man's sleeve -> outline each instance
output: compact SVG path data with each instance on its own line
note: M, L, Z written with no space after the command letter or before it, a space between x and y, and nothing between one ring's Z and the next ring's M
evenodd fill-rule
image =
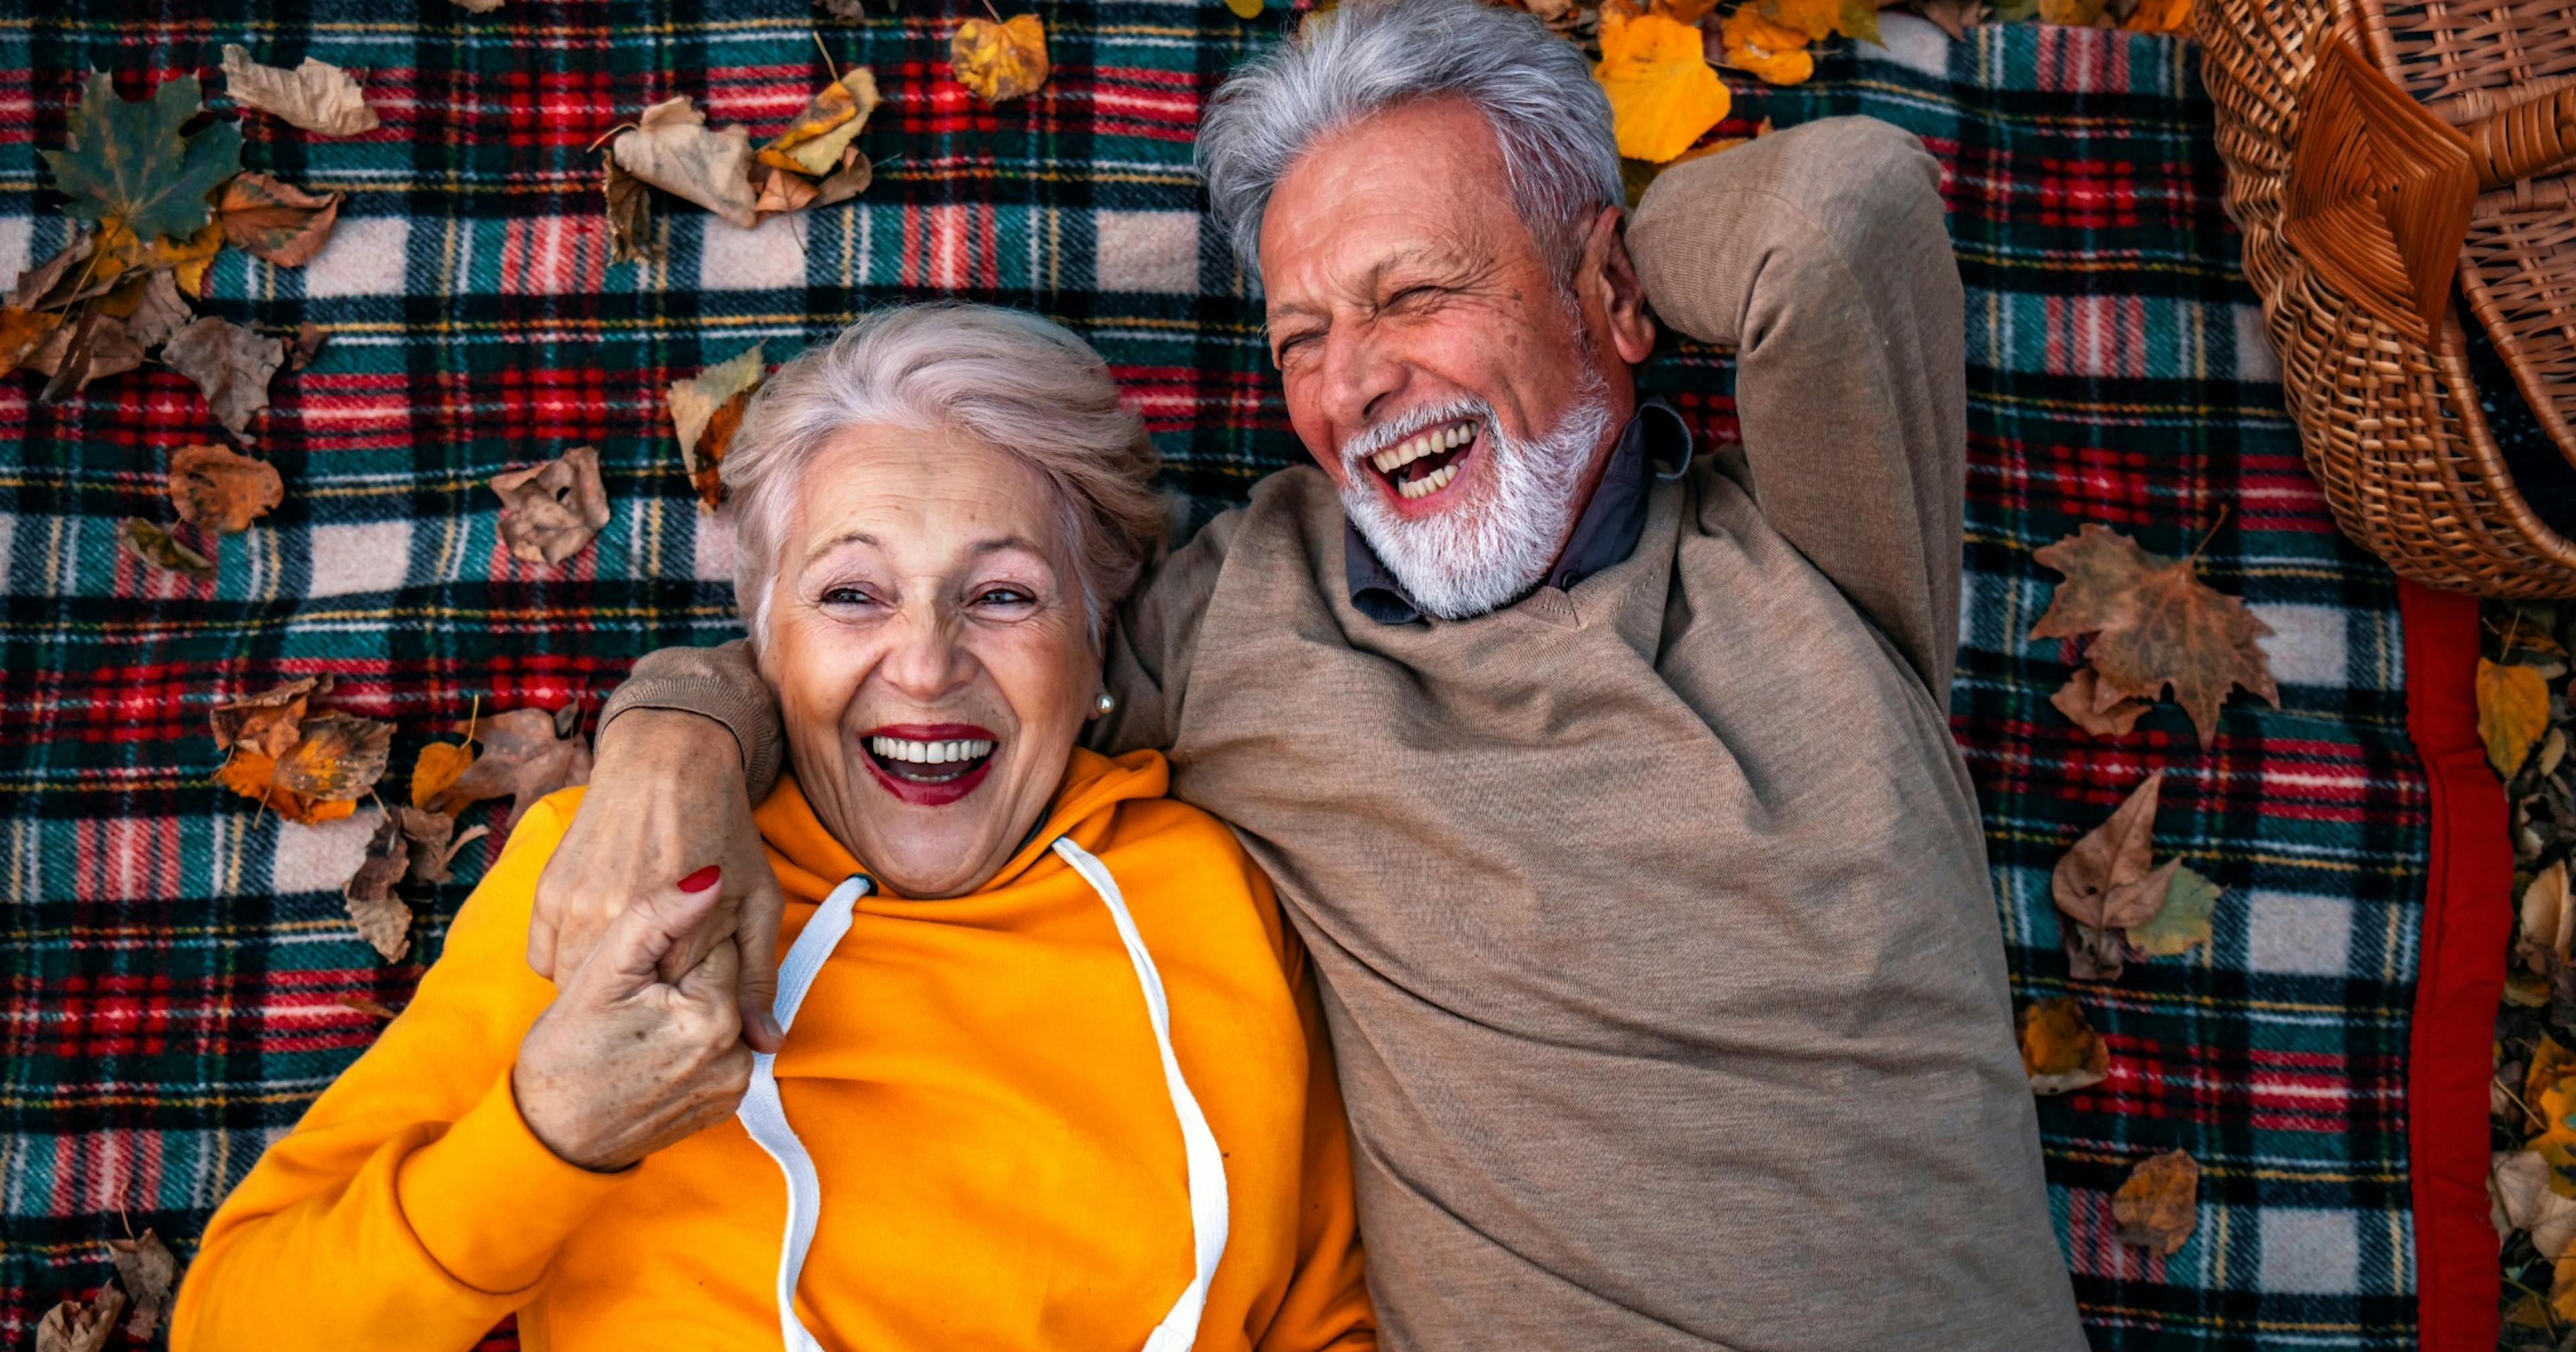
M774 784L782 763L783 738L774 700L757 669L746 642L738 639L712 648L678 647L659 649L642 657L602 710L600 727L632 708L674 709L711 718L729 729L739 745L750 801L760 803Z
M1652 308L1673 329L1737 352L1736 397L1752 496L1768 520L1894 641L1945 708L1957 643L1965 453L1963 296L1939 193L1939 167L1914 136L1884 122L1848 116L1803 125L1664 171L1638 205L1626 238Z
M1217 516L1184 546L1161 561L1123 606L1107 637L1103 688L1116 700L1111 711L1088 726L1082 740L1093 749L1112 755L1140 748L1167 749L1175 742L1201 622L1245 513L1240 507Z

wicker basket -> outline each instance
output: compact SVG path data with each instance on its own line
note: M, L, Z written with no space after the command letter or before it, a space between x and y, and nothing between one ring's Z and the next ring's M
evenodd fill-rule
M2244 234L2244 271L2260 295L2307 459L2344 531L2409 578L2499 597L2576 597L2576 544L2543 524L2517 490L2470 381L2465 333L2449 299L2454 279L2543 428L2576 465L2576 153L2576 3L2562 0L2201 0L2198 21L2205 83L2217 108L2217 146L2228 167L2227 206Z

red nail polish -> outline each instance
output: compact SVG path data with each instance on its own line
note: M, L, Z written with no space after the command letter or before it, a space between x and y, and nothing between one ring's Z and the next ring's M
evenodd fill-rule
M715 885L721 876L720 866L708 865L684 877L678 884L680 890L689 893L701 892Z

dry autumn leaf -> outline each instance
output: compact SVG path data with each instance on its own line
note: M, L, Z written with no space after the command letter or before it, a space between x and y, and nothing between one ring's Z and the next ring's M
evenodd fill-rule
M311 194L261 173L245 170L225 183L217 207L225 238L236 246L277 266L302 266L329 240L343 195L337 193Z
M167 529L140 518L127 518L119 524L117 542L128 553L149 566L199 579L213 579L216 568L211 560L174 538Z
M814 207L828 206L854 198L866 190L873 178L873 164L855 145L845 148L840 166L816 184L816 195L808 205Z
M451 881L449 867L458 851L489 833L489 827L479 824L458 833L454 817L407 806L392 808L392 818L411 847L410 865L406 878L415 884L436 885Z
M342 1006L384 1021L390 1021L398 1016L398 1011L378 1001L366 996L348 993L343 993L334 997L334 1002Z
M1748 72L1773 85L1801 84L1812 76L1814 67L1807 34L1764 18L1757 8L1748 4L1729 15L1720 28L1720 40L1725 64Z
M67 116L67 147L42 152L73 215L124 227L140 238L186 239L208 223L210 192L238 170L242 136L236 125L218 119L193 134L181 135L181 129L201 112L200 82L192 74L164 81L146 102L129 102L117 95L107 72L93 72L80 105Z
M2113 1196L2112 1210L2119 1241L2169 1256L2181 1248L2195 1228L2199 1166L2189 1154L2175 1149L2141 1161Z
M2265 656L2254 640L2272 631L2237 599L2220 594L2197 579L2191 559L2171 559L2151 553L2119 533L2089 522L2078 533L2037 551L2034 560L2065 575L2048 608L2031 632L2032 639L2094 634L2087 656L2098 677L2096 708L2123 698L2159 699L2169 684L2204 746L2213 738L2220 706L2233 686L2241 686L2278 708L2278 694Z
M2025 1068L2035 1095L2052 1096L2088 1087L2107 1078L2109 1059L2107 1046L2089 1024L2075 998L2063 996L2035 1002L2024 1008L2019 1019L2018 1039Z
M213 535L232 534L246 530L251 521L282 503L282 481L272 465L216 445L200 444L180 447L170 453L167 474L167 490L182 519Z
M577 733L564 738L557 735L555 714L539 709L518 709L481 721L476 729L482 752L430 805L433 811L452 813L473 802L503 796L514 798L506 823L514 823L530 804L561 787L586 783L592 766L588 743Z
M2156 916L2145 924L2127 928L2124 935L2129 946L2147 957L2174 956L2211 941L2215 905L2221 893L2216 884L2196 871L2169 861L2172 872L2164 901Z
M246 437L251 420L269 406L268 385L286 358L286 346L282 339L261 335L216 316L205 316L190 323L164 345L161 361L198 384L217 420L237 435Z
M294 70L254 63L245 48L228 43L221 52L227 92L240 104L270 113L300 129L329 137L350 137L374 130L381 124L377 114L366 105L360 85L341 68L308 57Z
M138 289L131 313L124 320L128 335L137 346L147 350L161 345L195 317L181 295L172 270L154 271L135 284Z
M2103 21L2108 0L2039 0L2038 17L2041 22L2064 26L2092 26Z
M2571 940L2576 940L2576 891L2572 891L2566 860L2561 859L2538 871L2524 887L2519 900L2519 931L2516 943L2516 956L2531 973L2550 976L2570 958Z
M757 224L756 196L749 176L754 160L747 131L736 124L712 130L687 96L679 96L647 108L635 126L617 135L610 145L611 155L629 175L708 209L737 226L747 229Z
M474 753L469 742L457 744L432 743L422 748L412 773L409 793L416 808L430 809L465 770L474 762Z
M35 1352L101 1352L115 1331L118 1319L126 1304L126 1294L114 1285L101 1289L96 1302L62 1301L44 1314L36 1329Z
M1044 85L1051 71L1042 22L1033 12L998 22L970 18L961 22L950 44L952 72L959 83L990 105L1028 95Z
M697 377L671 383L666 390L666 403L680 447L685 470L697 492L703 510L713 511L723 501L719 466L743 410L765 376L761 345L757 345L701 372Z
M277 761L271 781L277 786L310 799L329 801L353 800L369 792L386 768L392 725L343 713L329 713L306 719L299 742Z
M2532 747L2549 726L2549 692L2546 680L2533 668L2517 664L2499 664L2481 656L2476 669L2474 685L2478 714L2478 727L2490 764L2509 781L2521 768Z
M1982 22L1989 16L1984 0L1916 0L1917 12L1939 27L1953 40L1964 40L1966 28Z
M1264 9L1263 0L1225 0L1228 9L1240 20L1251 21L1259 18Z
M15 370L60 327L64 316L59 312L29 310L13 305L0 310L0 374Z
M496 528L512 555L523 562L543 566L557 566L585 548L611 518L601 478L598 451L588 446L572 448L554 462L497 475L489 485L503 503Z
M1605 9L1600 29L1602 60L1593 70L1612 107L1615 137L1621 156L1658 163L1674 160L1726 116L1732 98L1704 55L1700 30L1651 14L1630 15Z
M215 782L278 813L282 818L302 824L313 825L351 816L355 809L355 800L315 800L275 784L276 759L254 751L236 750L215 773Z
M2128 31L2189 37L2193 32L2193 0L2140 0L2121 25Z
M137 1240L110 1239L110 1256L123 1287L133 1304L124 1328L129 1337L140 1343L147 1343L156 1336L167 1313L179 1273L176 1257L149 1227Z
M1835 34L1875 43L1881 41L1877 20L1878 0L1759 0L1759 10L1764 18L1804 33L1811 39L1820 40Z
M2078 669L2065 685L2051 697L2050 703L2085 732L2096 737L2120 736L2131 732L2138 718L2154 706L2151 701L2124 697L2113 699L2107 708L2099 708L2098 677L2092 667Z
M328 694L332 679L328 674L292 679L262 692L217 704L210 712L210 725L219 750L250 750L273 759L285 755L302 737L301 726L310 700Z
M843 155L881 101L871 70L857 66L835 83L824 86L785 131L758 150L759 162L813 178L828 174L841 164Z
M2539 1040L2525 1074L2521 1089L2527 1128L2547 1133L2550 1123L2541 1118L2536 1108L2549 1090L2576 1070L2576 1054L2545 1032ZM2560 1191L2567 1191L2566 1185L2561 1184Z
M412 911L392 889L410 870L410 843L397 822L389 816L381 822L371 837L363 861L344 886L344 900L357 932L389 963L398 962L407 954Z
M2173 874L2150 867L2154 819L2163 775L2161 770L2149 775L2104 823L2082 837L2056 865L2051 878L2052 897L2059 910L2074 924L2066 938L2071 965L2079 979L2117 979L2122 969L2117 931L2150 923L2161 909Z
M624 168L612 153L603 158L603 184L611 262L652 262L661 258L661 249L652 229L651 195L643 182Z
M2571 1240L2576 1240L2576 1201L2555 1191L2551 1185L2552 1168L2538 1152L2523 1150L2492 1152L2489 1180L2491 1219L2500 1233L2516 1230L2528 1231L2533 1245L2544 1258L2555 1259L2568 1250Z

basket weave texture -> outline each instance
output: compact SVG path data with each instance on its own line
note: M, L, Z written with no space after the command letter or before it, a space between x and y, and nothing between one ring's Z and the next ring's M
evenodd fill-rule
M2217 110L2217 146L2228 167L2227 206L2245 236L2243 270L2259 294L2307 461L2344 531L2404 575L2436 585L2510 597L2576 597L2576 545L2539 520L2516 487L2477 399L2460 316L2448 306L2417 334L2391 325L2330 285L2283 233L2292 163L2304 112L2301 95L2327 43L2350 42L2440 120L2467 136L2482 188L2459 250L2458 286L2543 428L2576 463L2576 221L2567 162L2576 152L2576 4L2569 1L2207 0L2197 8L2205 82Z

